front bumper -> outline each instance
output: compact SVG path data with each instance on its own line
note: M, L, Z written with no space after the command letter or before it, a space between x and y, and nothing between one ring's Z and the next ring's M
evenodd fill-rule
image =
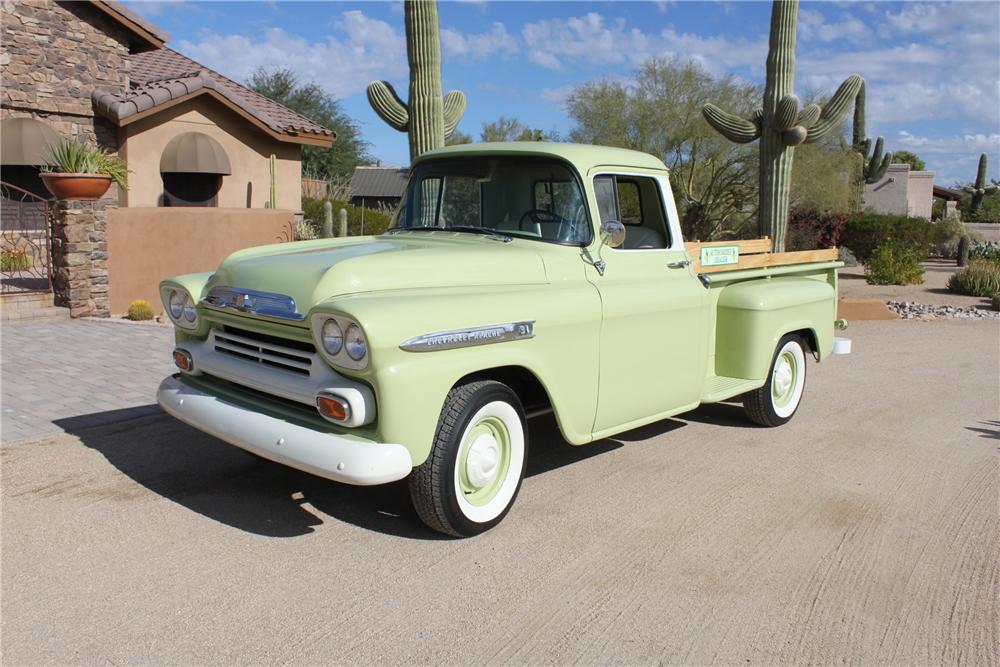
M377 485L402 479L411 472L413 465L408 449L400 444L379 443L317 431L237 405L187 384L174 375L162 380L157 393L158 404L168 413L180 420L219 439L273 461L329 479L355 485Z

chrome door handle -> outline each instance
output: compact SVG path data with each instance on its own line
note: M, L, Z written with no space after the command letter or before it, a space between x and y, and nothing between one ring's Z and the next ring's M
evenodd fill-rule
M690 266L691 264L690 260L678 260L680 261L669 262L667 266L672 269L683 268Z

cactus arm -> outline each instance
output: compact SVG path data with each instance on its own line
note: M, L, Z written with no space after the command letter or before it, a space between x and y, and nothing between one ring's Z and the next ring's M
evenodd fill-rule
M465 94L460 91L452 91L444 96L443 105L444 134L446 139L452 134L465 111L467 102Z
M973 195L970 205L970 216L974 216L977 212L986 194L992 194L988 189L986 180L988 167L988 159L986 153L982 153L979 161L976 180L974 186L964 188Z
M807 130L813 126L820 117L822 110L818 104L811 103L804 108L799 115L796 123L807 129Z
M856 148L865 142L870 142L866 136L866 84L863 79L855 98L855 106L852 124L852 143ZM868 153L868 146L866 145L863 151L858 152Z
M798 116L799 110L799 98L792 93L781 98L778 103L775 112L772 125L776 131L783 132L790 129L794 126Z
M385 81L374 81L367 87L367 96L370 104L378 116L394 129L401 132L407 132L409 125L409 111L406 103L402 101L391 85Z
M1000 186L996 185L990 185L983 188L984 194L993 194L1000 190Z
M850 105L856 97L864 80L854 73L845 80L822 109L820 118L809 130L805 143L812 143L821 139L840 124Z
M757 124L740 116L727 112L712 104L707 104L702 109L703 115L708 123L721 134L731 141L742 144L750 142L760 137L761 131Z
M888 153L882 154L884 146L884 141L883 137L878 137L870 159L868 160L864 170L864 181L869 184L874 184L883 178L892 160L892 153ZM870 145L870 140L866 138L864 146ZM867 149L862 158L867 154Z

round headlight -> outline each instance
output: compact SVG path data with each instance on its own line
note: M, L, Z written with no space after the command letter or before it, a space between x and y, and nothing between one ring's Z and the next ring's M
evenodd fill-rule
M183 302L183 313L184 319L191 323L195 322L197 315L195 305L190 295L186 295Z
M175 319L181 319L184 309L184 296L177 290L171 290L169 296L169 308L171 316Z
M328 355L335 356L343 349L344 339L342 330L338 323L332 319L328 319L324 324L321 331L321 340L323 348Z
M355 361L359 361L363 359L367 353L367 344L364 335L359 326L355 324L351 324L347 329L345 336L345 345L348 356Z

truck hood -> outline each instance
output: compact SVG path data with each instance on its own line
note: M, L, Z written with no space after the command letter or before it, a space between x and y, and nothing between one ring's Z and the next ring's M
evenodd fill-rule
M465 233L426 232L348 239L334 239L282 244L246 249L229 256L220 266L207 287L222 285L238 288L285 294L295 299L298 312L305 314L317 304L339 295L386 290L465 286L487 286L536 284L546 282L545 267L540 255L527 244L537 242L527 241L504 243L494 239Z

